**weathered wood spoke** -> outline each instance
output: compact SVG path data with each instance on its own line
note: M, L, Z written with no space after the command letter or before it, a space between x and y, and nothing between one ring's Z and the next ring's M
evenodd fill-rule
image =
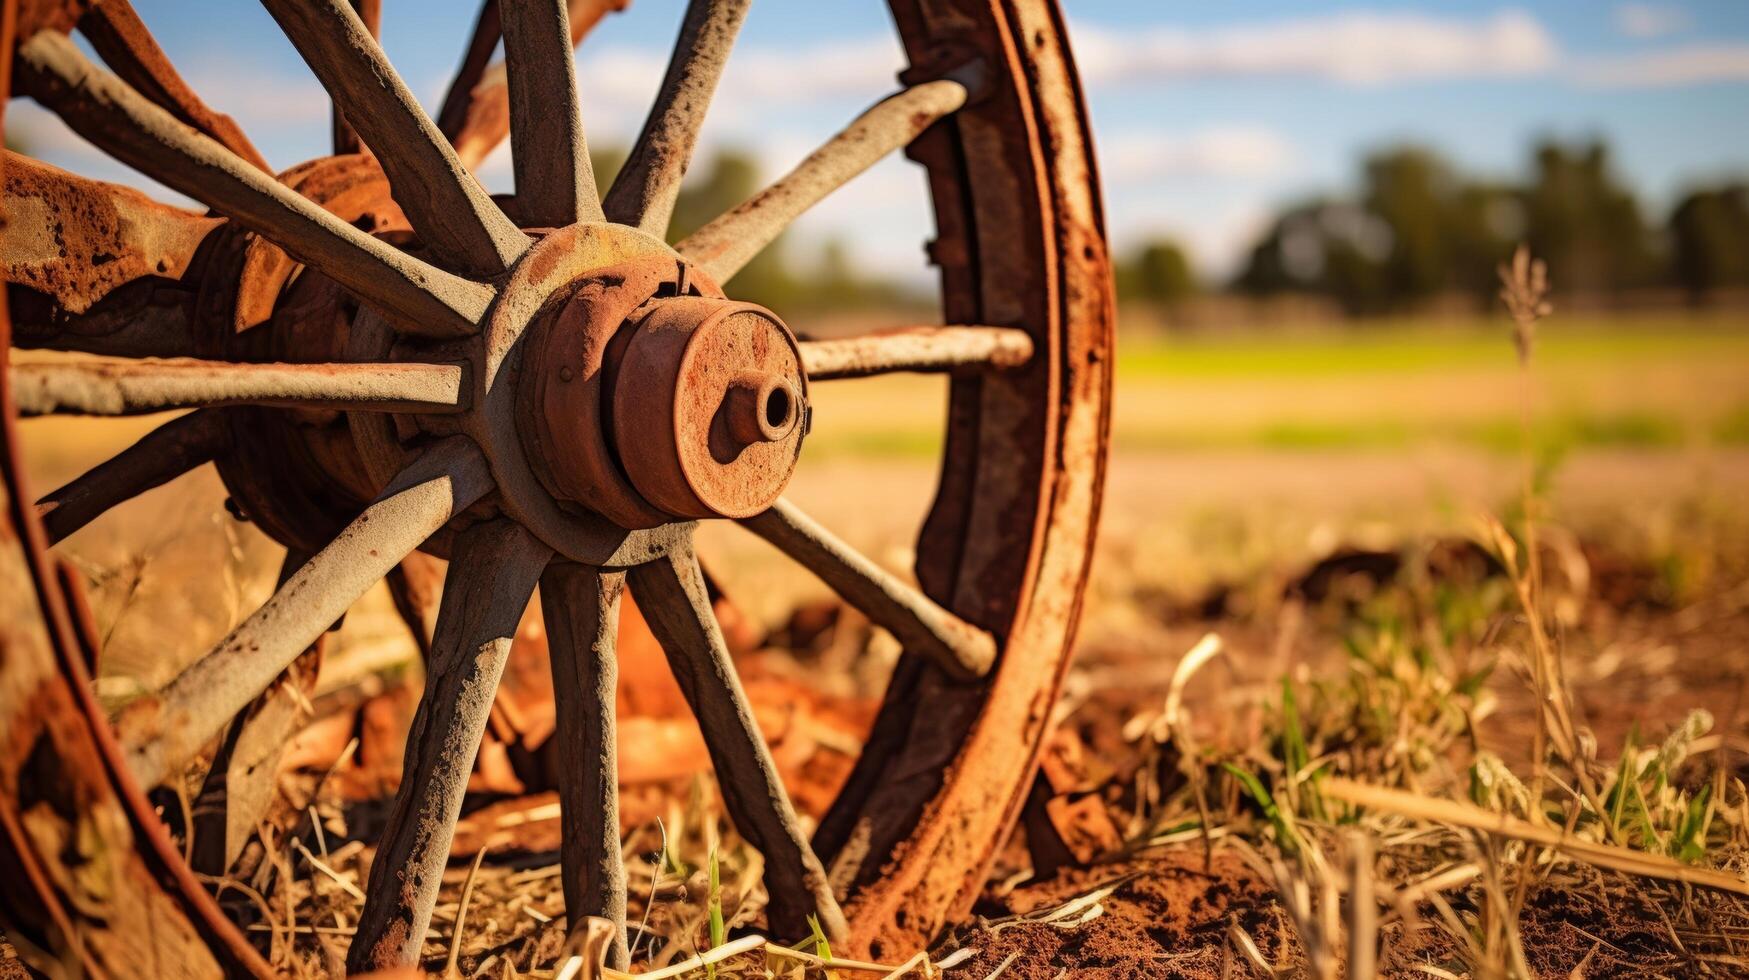
M807 932L806 915L814 914L835 942L845 935L846 925L823 867L803 832L727 651L695 554L687 545L652 563L635 567L627 573L640 609L667 656L677 681L702 730L725 803L737 828L764 855L770 927L776 934L793 937Z
M395 199L425 244L440 258L467 273L483 277L497 276L528 248L529 240L502 212L468 170L404 84L347 0L262 0L385 170Z
M507 69L517 213L525 225L559 227L585 220L601 220L603 216L580 116L566 0L501 0L501 13Z
M359 973L418 963L470 773L517 627L551 550L519 525L502 518L471 526L457 536L444 593L423 696L409 732L401 787L371 868L363 910L348 957L348 972Z
M222 412L202 410L178 417L150 432L128 448L40 499L36 505L50 544L59 542L112 508L192 470L224 453L231 446L231 430Z
M543 574L540 588L554 682L562 830L561 857L567 916L572 930L590 915L609 920L615 927L608 965L624 971L629 963L625 936L626 880L619 835L617 753L615 727L616 665L615 650L620 596L625 574L556 561Z
M264 172L271 168L232 118L209 108L178 74L128 0L105 0L94 4L81 16L77 26L107 66L141 95L170 112L175 118L212 138Z
M361 595L403 557L492 487L484 456L467 437L455 436L433 446L398 476L371 505L287 581L264 605L156 694L131 704L117 719L118 732L129 767L142 786L153 786L165 779L213 737Z
M914 86L878 102L775 183L692 234L675 247L683 256L699 264L717 283L726 282L805 211L889 153L904 146L937 121L959 109L968 97L967 86L954 79L941 79Z
M604 207L608 220L633 225L653 235L665 238L682 180L712 98L735 39L749 7L751 0L690 0L662 86L638 140L605 199Z
M333 152L337 155L361 153L366 150L356 131L346 120L342 108L335 102L331 112L331 120ZM380 39L381 0L350 0L353 8L367 31L373 39Z
M463 279L409 256L347 223L294 192L210 138L191 129L88 60L64 34L43 30L20 46L16 66L23 88L82 136L117 159L258 232L385 313L405 331L443 337L471 334L494 294L490 287Z
M504 84L483 84L493 54L501 39L501 20L498 0L482 0L480 10L461 63L447 90L435 121L440 131L456 150L459 159L470 169L476 169L508 132L508 94ZM465 138L463 132L484 128L475 119L476 115L482 118L501 118L502 125L496 128L496 136L489 139ZM495 89L501 100L479 98L476 94L488 88Z
M997 648L990 634L962 620L833 535L788 501L781 499L766 511L740 522L819 577L844 599L895 636L907 650L931 658L956 678L973 679L987 674L994 662Z
M1026 363L1034 353L1031 336L1020 329L979 326L950 326L946 327L908 327L850 338L800 342L801 360L810 381L860 377L897 372L942 372L965 368L1010 368Z
M507 73L502 62L488 64L501 35L501 24L498 0L485 0L462 63L445 97L437 120L440 128L456 150L459 159L471 169L477 169L510 132L510 102ZM567 4L571 44L574 48L606 14L624 9L630 0L570 0Z
M220 876L235 863L278 794L278 764L288 744L305 721L327 634L322 634L283 672L281 676L232 720L224 732L192 807L193 836L190 863L199 873ZM311 556L292 548L283 559L276 587L283 585Z
M139 359L89 357L75 360L59 359L38 363L15 363L9 368L15 403L20 416L52 414L118 415L144 414L178 408L240 404L408 412L452 412L461 410L463 370L459 365L414 363L352 363L302 364L207 361L189 358Z

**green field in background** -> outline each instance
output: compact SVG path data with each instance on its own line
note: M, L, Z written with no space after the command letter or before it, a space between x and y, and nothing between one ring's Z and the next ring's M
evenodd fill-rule
M1318 450L1373 449L1442 444L1496 451L1513 451L1520 445L1520 373L1505 320L1442 322L1403 320L1327 329L1128 335L1120 330L1113 429L1118 452L1185 449ZM1664 448L1749 445L1749 317L1665 315L1555 318L1539 325L1533 359L1534 439L1542 448L1621 447ZM816 434L808 446L809 456L921 456L937 453L944 388L940 380L906 377L817 386Z
M1142 453L1200 450L1331 452L1443 445L1500 453L1518 449L1520 373L1503 321L1454 324L1402 320L1314 332L1293 330L1174 334L1119 332L1113 425L1115 452ZM1549 451L1591 447L1661 448L1749 447L1749 317L1653 317L1585 319L1557 317L1540 326L1533 367L1536 444ZM927 458L939 455L947 389L941 376L898 375L880 378L826 382L812 386L813 425L805 458ZM68 478L162 422L162 416L94 421L70 418L26 419L20 428L35 460L55 478Z
M1516 360L1509 324L1501 319L1432 324L1416 320L1383 320L1330 329L1171 334L1141 337L1119 335L1118 381L1160 378L1275 377L1407 372L1435 372L1463 368L1514 369ZM1663 315L1555 318L1538 325L1534 357L1539 364L1560 366L1619 363L1642 359L1749 358L1749 317Z

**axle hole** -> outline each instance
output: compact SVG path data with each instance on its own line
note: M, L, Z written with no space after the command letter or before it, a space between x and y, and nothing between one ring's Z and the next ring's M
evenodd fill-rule
M779 385L773 388L767 395L764 412L767 425L774 429L781 429L787 426L795 409L787 387Z

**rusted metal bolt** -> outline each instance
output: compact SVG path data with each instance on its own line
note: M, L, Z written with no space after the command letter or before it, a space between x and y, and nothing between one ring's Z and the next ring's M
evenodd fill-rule
M723 411L731 436L743 445L781 441L793 431L800 418L800 395L793 383L781 375L747 372L733 378L723 402Z
M682 518L747 517L765 510L778 498L793 472L800 451L807 396L799 349L792 333L773 313L755 305L705 297L675 297L656 300L626 339L613 383L612 408L615 447L625 472L640 495L666 513Z

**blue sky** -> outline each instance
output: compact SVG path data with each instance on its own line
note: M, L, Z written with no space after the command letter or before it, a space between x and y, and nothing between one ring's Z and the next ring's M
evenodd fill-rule
M1280 203L1347 185L1366 151L1405 140L1430 145L1475 171L1507 178L1523 169L1531 141L1541 136L1604 136L1656 215L1690 184L1749 173L1749 4L1741 0L1478 2L1321 3L1311 0L1064 0L1094 116L1113 237L1120 248L1157 234L1184 241L1206 274L1226 275ZM774 177L890 87L902 62L884 5L872 0L756 0L704 133L704 154L729 145L752 150ZM135 0L136 6L191 83L210 103L236 116L277 168L326 152L326 102L311 75L261 7L236 0ZM681 0L634 0L626 13L610 16L578 52L585 120L592 142L625 144L634 137L664 64L682 6ZM803 219L795 231L798 255L832 236L849 241L854 256L890 274L921 277L928 213L917 168L894 157ZM476 0L385 0L384 45L411 87L433 108L441 96L473 20ZM16 106L7 120L39 156L78 172L151 186L105 160L34 107ZM488 187L508 188L509 160L501 152L483 170Z

